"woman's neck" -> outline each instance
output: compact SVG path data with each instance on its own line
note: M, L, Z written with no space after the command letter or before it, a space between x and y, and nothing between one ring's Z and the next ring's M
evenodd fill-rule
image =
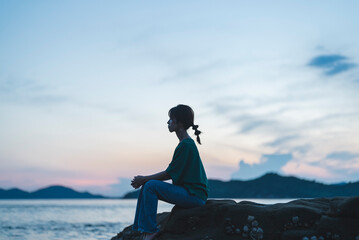
M176 134L180 142L185 139L187 138L191 138L190 137L187 132L187 131L183 129L179 129L181 130L176 131Z

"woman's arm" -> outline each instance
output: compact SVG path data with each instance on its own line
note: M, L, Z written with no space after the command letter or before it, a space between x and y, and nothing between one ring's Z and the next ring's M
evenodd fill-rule
M152 175L144 176L135 176L133 180L131 181L131 185L136 189L145 184L147 181L152 180L158 180L163 181L171 179L170 175L165 171L163 171Z

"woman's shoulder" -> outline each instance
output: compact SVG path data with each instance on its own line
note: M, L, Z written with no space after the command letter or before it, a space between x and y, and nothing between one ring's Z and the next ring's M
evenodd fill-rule
M196 150L197 148L196 144L192 138L187 138L185 139L184 139L178 144L177 149L189 149Z
M195 146L195 143L193 139L191 138L186 138L182 140L179 144L179 145L183 144L181 145L193 145L194 144Z
M188 147L194 144L195 146L195 144L192 138L186 138L184 139L178 144L176 148L178 149L179 148L183 148Z

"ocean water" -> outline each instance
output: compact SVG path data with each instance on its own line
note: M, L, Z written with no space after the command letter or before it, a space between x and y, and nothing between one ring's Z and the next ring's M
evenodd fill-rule
M136 200L125 200L121 199L115 200L111 199L91 200L74 199L72 200L60 200L52 199L50 200L0 200L0 240L109 240L124 228L132 223L134 218L136 205ZM293 199L234 199L238 202L243 200L247 200L265 204L271 204L288 202ZM173 205L159 201L158 212L168 212L172 210Z

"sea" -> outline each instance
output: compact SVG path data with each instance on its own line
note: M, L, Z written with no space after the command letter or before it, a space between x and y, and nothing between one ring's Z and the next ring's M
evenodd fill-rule
M125 228L133 223L137 200L133 199L129 200L125 199L52 199L50 200L0 200L0 240L109 240L114 236ZM245 200L265 204L284 203L295 199L233 199L237 202ZM159 201L158 212L170 212L174 205Z

